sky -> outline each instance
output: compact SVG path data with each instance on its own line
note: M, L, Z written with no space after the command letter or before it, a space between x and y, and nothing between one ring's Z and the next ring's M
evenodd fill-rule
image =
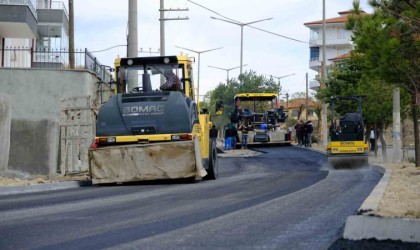
M259 74L279 77L290 75L281 79L282 97L306 90L305 75L309 74L309 81L314 79L317 73L309 68L309 29L303 23L322 19L322 0L191 0L196 3L206 7L222 15L241 22L246 23L268 18L274 19L253 24L253 26L302 41L298 42L262 32L245 26L243 31L243 64L247 64L242 71L252 70ZM241 31L240 26L210 18L219 16L186 0L165 0L165 9L190 9L186 12L166 12L165 18L189 17L189 20L171 21L165 21L166 55L175 55L185 53L196 58L194 73L197 83L197 54L174 47L177 46L197 51L202 51L222 47L222 49L200 54L200 96L212 90L221 82L226 82L227 71L212 68L207 66L213 66L226 69L240 66ZM81 49L86 48L93 53L102 64L112 66L115 58L126 56L126 39L128 16L128 0L87 0L83 1L74 1L75 25L75 47ZM138 56L158 56L160 43L159 0L138 0L138 48L151 53L140 52ZM353 0L326 0L326 18L338 17L338 12L351 9ZM368 0L360 0L362 9L369 13L373 12L368 5ZM237 77L240 72L239 68L229 72L229 78ZM116 46L116 47L105 51L101 51Z

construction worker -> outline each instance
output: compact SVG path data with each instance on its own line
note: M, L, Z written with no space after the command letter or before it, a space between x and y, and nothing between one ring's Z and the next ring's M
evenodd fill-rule
M218 131L215 126L216 125L213 125L209 132L211 134L209 134L211 141L212 139L215 143L216 142L218 135Z
M241 147L242 149L246 149L247 148L248 134L249 126L247 121L243 121L239 128L242 134L241 143Z

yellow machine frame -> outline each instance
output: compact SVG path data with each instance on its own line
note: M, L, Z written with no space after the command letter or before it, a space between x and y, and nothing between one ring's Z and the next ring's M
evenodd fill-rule
M331 125L329 135L329 140L327 144L327 154L328 160L331 166L335 168L348 167L357 167L367 165L368 161L368 144L364 140L363 135L357 136L357 139L350 140L349 138L346 139L345 137L338 139L332 140L332 135L333 131L330 131L335 128L334 111L335 102L342 100L349 100L357 102L358 106L358 113L362 120L362 127L363 129L362 105L361 101L362 97L358 96L344 96L340 97L332 97L331 110L332 117L331 120Z

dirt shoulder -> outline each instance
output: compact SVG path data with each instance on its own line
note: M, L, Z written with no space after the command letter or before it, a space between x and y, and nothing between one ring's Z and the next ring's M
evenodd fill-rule
M379 204L378 210L375 214L379 216L388 217L416 218L420 218L420 168L416 168L415 164L407 162L399 163L386 163L380 162L381 160L370 157L373 159L370 159L371 164L376 162L388 169L393 170L387 187Z
M54 183L72 181L80 181L89 180L89 177L87 173L82 173L82 174L62 176L60 175L52 177L42 175L34 176L29 176L18 172L12 171L5 171L0 174L0 186L17 186L34 185L39 184Z

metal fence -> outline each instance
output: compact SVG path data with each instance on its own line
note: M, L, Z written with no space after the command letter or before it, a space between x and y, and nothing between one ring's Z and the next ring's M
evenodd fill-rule
M1 57L0 67L7 68L32 68L55 69L70 69L70 65L69 58L70 54L73 54L75 59L74 69L86 69L95 72L100 79L105 82L109 82L113 79L110 70L109 72L110 67L103 65L86 49L77 49L73 52L66 50L35 49L27 47L7 47L4 49L0 49L0 59Z

